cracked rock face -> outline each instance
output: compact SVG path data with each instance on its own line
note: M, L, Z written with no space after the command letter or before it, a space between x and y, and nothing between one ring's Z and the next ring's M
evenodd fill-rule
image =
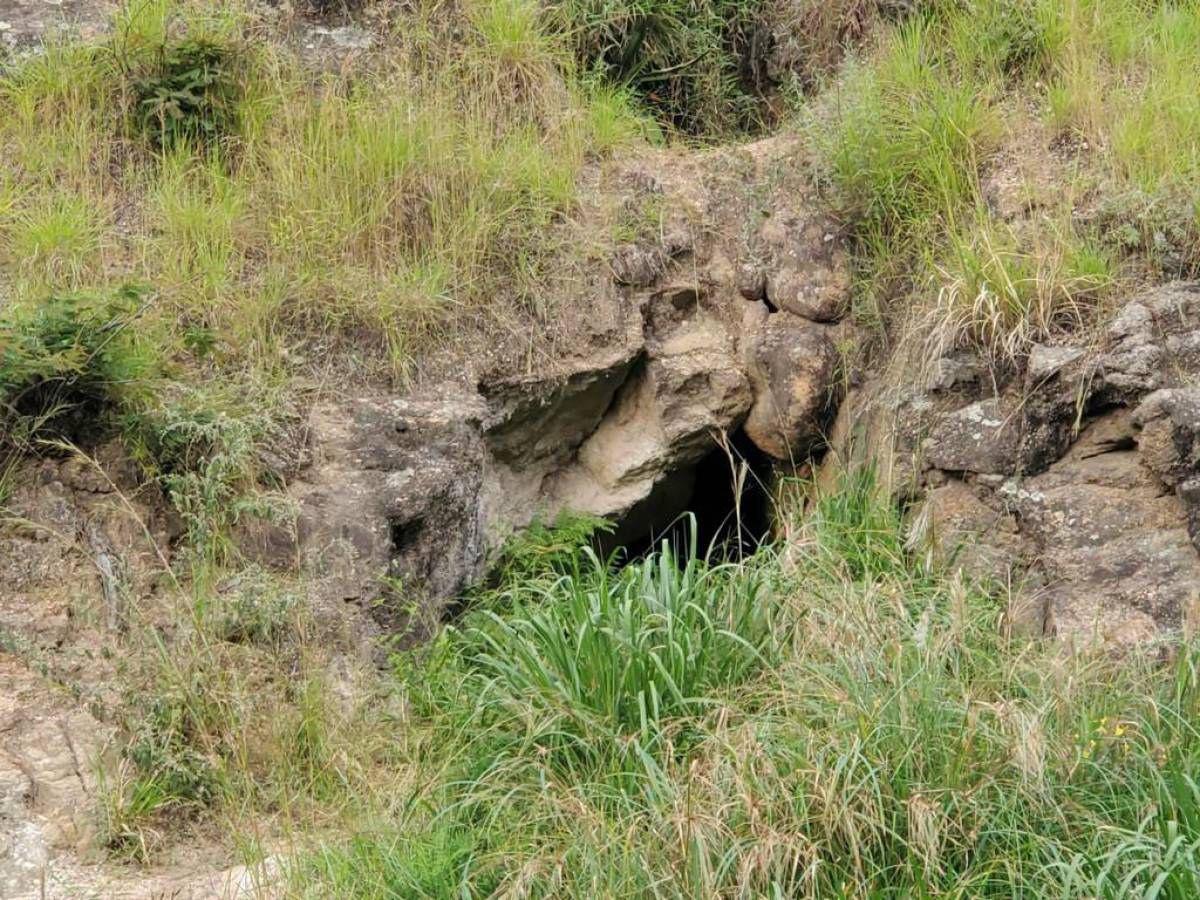
M471 384L453 384L405 399L367 396L320 408L312 414L313 462L291 484L300 513L295 534L274 532L258 542L266 558L300 567L324 584L332 600L363 604L387 630L413 630L412 617L397 604L416 598L431 616L484 572L490 553L514 530L569 510L615 519L618 543L632 542L668 525L686 509L697 491L696 468L726 436L741 429L758 448L778 460L802 462L823 443L825 426L838 398L838 342L850 335L837 321L847 304L849 284L844 248L806 183L796 175L796 144L774 140L685 160L665 154L613 177L630 192L624 208L663 210L661 226L617 247L598 267L605 286L569 300L592 310L589 338L551 362L520 373L485 373Z
M996 580L1024 579L1026 589L1013 613L1023 628L1078 644L1135 645L1171 638L1194 617L1200 592L1200 441L1200 284L1175 282L1130 298L1115 317L1099 347L1036 346L1022 368L997 385L997 394L971 401L969 390L947 399L926 401L926 426L908 435L908 447L921 448L918 478L926 495L918 517L944 555L957 556L969 575Z
M1008 488L1011 506L1021 523L1024 536L1031 542L1048 585L1043 594L1044 628L1049 632L1077 640L1097 640L1116 645L1142 643L1180 624L1200 581L1200 560L1187 534L1185 513L1177 499L1162 490L1135 450L1115 450L1090 456L1090 436L1085 433L1074 449L1043 474Z
M109 732L86 712L72 705L12 657L0 653L0 897L34 896L42 883L45 868L60 850L85 846L93 828L96 786L92 767Z

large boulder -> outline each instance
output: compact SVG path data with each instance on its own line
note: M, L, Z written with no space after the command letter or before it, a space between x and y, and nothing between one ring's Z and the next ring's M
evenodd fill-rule
M747 363L756 396L745 425L746 435L765 453L780 461L804 461L815 446L823 440L830 413L836 406L838 383L838 352L832 337L833 329L781 312L767 317L748 346Z
M995 585L1005 583L1028 551L1028 547L1014 515L988 491L956 479L949 479L943 484L930 490L913 517L911 524L914 535L929 541L939 564L957 566L973 581Z
M1150 290L1132 299L1124 305L1108 329L1105 346L1097 361L1101 375L1097 388L1107 402L1130 403L1142 395L1161 388L1190 382L1200 370L1200 282L1177 282Z
M1043 596L1047 632L1077 642L1142 643L1179 627L1200 582L1200 560L1188 536L1186 514L1176 498L1164 492L1138 453L1119 438L1119 421L1104 418L1091 425L1067 455L1038 477L1006 486L1006 491L1049 585Z
M836 322L844 316L850 293L850 281L845 250L833 222L820 212L787 210L768 217L758 232L761 250L765 257L765 299L778 309L815 322Z

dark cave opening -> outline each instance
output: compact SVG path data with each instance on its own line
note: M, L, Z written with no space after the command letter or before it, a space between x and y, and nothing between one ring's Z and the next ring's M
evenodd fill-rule
M714 561L737 561L753 553L771 532L773 461L739 431L715 441L712 450L694 467L672 474L641 504L620 522L614 532L600 540L600 550L606 554L616 552L619 565L641 559L660 549L666 540L679 557L691 554L691 515L695 521L695 552Z

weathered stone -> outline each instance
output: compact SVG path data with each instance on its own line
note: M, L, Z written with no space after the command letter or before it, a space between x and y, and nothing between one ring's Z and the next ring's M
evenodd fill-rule
M744 299L757 302L765 299L767 295L767 275L763 268L753 263L744 262L737 268L736 279L736 285L740 294Z
M934 361L926 386L929 391L944 392L979 386L985 371L985 367L977 355L969 353L959 352L943 356Z
M97 787L94 776L94 764L111 730L55 692L13 656L0 653L0 897L35 896L45 866L60 852L85 845L96 818Z
M1133 423L1140 428L1137 444L1146 465L1171 489L1200 473L1200 388L1159 389L1146 397L1133 413Z
M1106 347L1099 360L1103 392L1110 401L1127 402L1141 394L1181 383L1200 372L1200 284L1179 282L1150 290L1126 303L1108 329Z
M672 471L688 469L713 448L713 436L738 427L753 402L749 380L739 366L731 339L715 321L698 313L650 342L649 359L625 386L599 428L578 450L579 472L567 470L555 481L555 504L601 515L625 516L636 504L642 503ZM683 511L681 507L669 512L670 517Z
M1037 474L1062 457L1077 435L1096 382L1095 363L1083 350L1073 347L1054 347L1036 344L1031 351L1026 368L1021 409L1021 438L1018 473L1026 475Z
M943 417L932 430L926 445L926 459L933 467L949 471L988 474L1011 474L1016 470L1020 443L1020 414L1016 404L1007 399L990 398L972 404Z
M966 574L971 580L1005 584L1013 572L1022 566L1026 550L1014 519L1007 511L987 505L968 485L956 479L951 479L929 492L914 520L920 536L928 540L936 558L942 565L953 566Z
M396 608L380 599L390 597L389 579L403 583L411 599L426 599L434 617L439 604L481 573L485 552L479 503L483 458L481 430L484 408L478 400L449 399L442 401L358 401L353 419L347 420L342 409L324 408L313 411L312 428L318 461L291 488L299 509L297 524L298 551L303 564L329 600L359 602L388 628L410 622L409 610Z
M828 328L785 313L778 313L767 318L748 348L748 367L755 391L755 399L744 427L746 434L755 445L775 459L795 462L803 460L822 439L836 400L836 375L838 355Z
M767 219L758 234L771 260L767 266L766 297L774 307L816 322L834 322L843 316L849 298L850 280L847 260L833 223L822 215L807 215L792 211L782 211Z
M1055 376L1084 357L1087 352L1081 348L1069 346L1053 346L1036 343L1030 350L1026 368L1027 379L1034 386Z
M1188 516L1188 530L1194 545L1200 550L1200 388L1188 388L1162 389L1149 395L1133 413L1132 421L1141 430L1137 436L1137 445L1144 463L1169 488L1174 489Z
M489 447L496 457L507 462L520 461L527 466L535 460L554 457L561 460L595 429L642 353L641 343L610 349L597 357L575 361L564 371L483 381L478 388L487 406L485 432Z
M1177 631L1200 578L1200 559L1187 536L1185 511L1176 497L1166 494L1133 449L1098 450L1105 446L1125 447L1105 435L1093 441L1088 431L1106 428L1103 420L1088 429L1066 457L1035 478L1008 486L1006 493L1019 517L1023 532L1035 545L1037 562L1046 574L1048 631L1076 643L1103 642L1125 644L1143 641Z

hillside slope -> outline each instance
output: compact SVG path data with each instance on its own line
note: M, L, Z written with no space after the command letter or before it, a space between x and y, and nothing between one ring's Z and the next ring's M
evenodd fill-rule
M797 0L488 0L298 5L177 0L42 5L0 0L0 704L0 897L151 898L1194 896L1200 893L1196 622L1200 559L1200 108L1200 7L1194 1L1082 0Z

